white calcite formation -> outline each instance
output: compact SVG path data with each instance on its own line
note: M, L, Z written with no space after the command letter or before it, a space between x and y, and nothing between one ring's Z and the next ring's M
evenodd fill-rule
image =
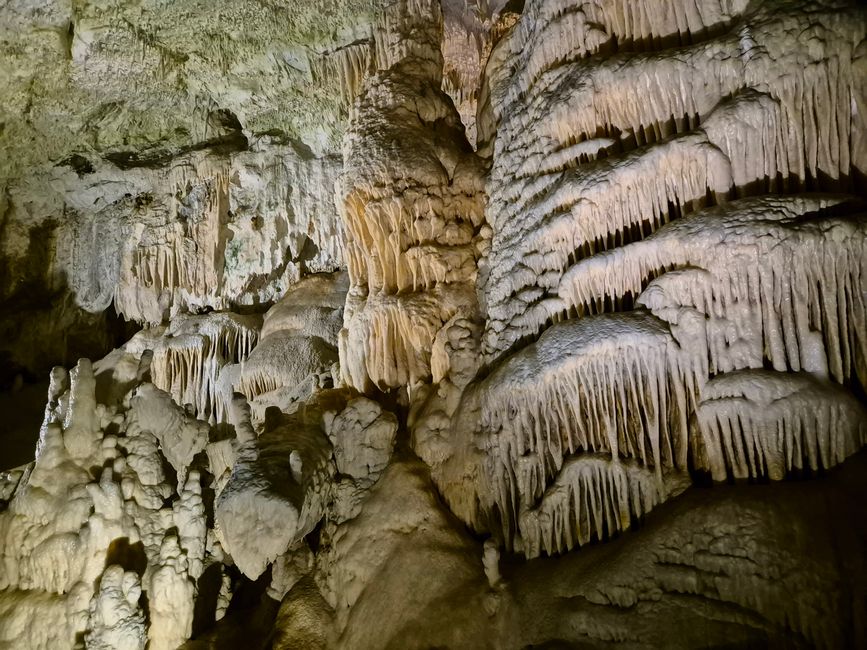
M554 325L533 345L516 354L494 371L479 388L481 430L486 433L480 479L484 484L483 508L498 508L506 536L515 522L522 535L529 535L527 554L538 554L539 537L563 537L562 547L571 548L573 537L586 543L595 531L597 538L629 526L631 513L639 517L667 496L662 475L685 469L687 452L687 413L697 380L664 323L640 313L591 317ZM623 465L630 458L637 468ZM602 457L581 455L602 453Z
M608 295L637 292L667 269L678 269L675 273L662 275L637 301L672 323L675 334L684 344L696 326L704 337L712 372L761 366L764 355L776 370L806 370L829 374L840 383L855 375L863 381L865 370L863 363L865 305L863 295L867 241L864 220L860 215L834 216L834 208L843 204L843 197L799 196L746 199L679 220L642 241L579 262L564 277L560 288L568 304L601 305ZM700 355L701 342L689 341L688 347ZM695 314L705 315L705 323L693 324ZM677 245L665 246L676 239Z
M133 390L130 397L130 427L136 432L150 433L159 443L162 452L179 477L183 476L197 454L204 450L208 442L209 428L207 424L193 417L172 401L170 395L147 383Z
M718 375L706 385L696 413L699 430L695 438L697 466L709 471L715 480L724 480L729 473L736 478L768 478L779 481L794 471L827 469L841 462L867 444L867 413L862 405L847 391L834 384L804 373L777 373L760 370L746 370Z
M116 310L129 319L152 324L183 311L210 308L223 309L275 299L300 278L303 270L332 270L341 264L339 225L333 207L333 187L339 167L332 161L308 161L290 147L269 148L225 157L196 154L175 161L170 171L96 171L80 180L70 169L54 183L64 192L58 197L76 209L75 227L85 232L75 232L68 242L77 248L58 251L80 305L91 310L105 309L113 300ZM92 195L94 205L77 204ZM103 186L112 187L114 194L106 197ZM107 268L89 268L83 265L100 263ZM321 195L311 195L313 188L320 188Z
M338 361L338 336L343 320L343 306L347 289L346 273L309 275L293 286L284 297L265 313L261 334L261 340L250 355L235 366L227 367L220 375L221 398L225 403L236 390L246 396L251 402L254 420L262 421L267 406L277 406L284 410L290 409L292 404L305 399L318 389L330 387L333 383L333 367Z
M517 17L513 9L504 0L480 1L447 0L441 3L443 16L443 31L441 49L444 63L442 77L442 89L451 97L465 127L468 141L475 146L477 133L476 121L482 76L493 45L502 35L503 31L514 23Z
M672 1L637 10L618 3L534 3L492 51L486 79L488 98L479 115L480 139L492 161L486 215L492 231L489 254L479 263L480 300L487 318L478 350L487 366L459 398L446 376L415 414L416 445L453 510L477 529L501 528L505 543L531 556L567 550L578 543L613 535L682 488L689 466L709 469L714 477L781 476L791 469L832 467L862 446L863 416L847 387L863 385L867 233L859 200L845 194L819 194L805 190L850 191L867 158L860 140L865 124L856 107L864 92L858 49L866 28L829 5L810 14L806 5L748 10L747 3L704 2L685 8ZM716 374L766 367L779 371L779 390L803 396L799 371L843 386L816 391L815 416L799 415L799 397L770 405L745 390L743 400L757 400L752 420L715 394ZM791 47L790 32L797 26L811 25L811 47ZM832 123L819 117L825 110L836 116Z
M345 327L340 339L341 368L345 382L363 391L374 386L384 389L416 384L430 378L430 347L445 322L459 314L471 316L476 312L473 285L481 245L483 166L466 142L457 112L438 86L443 73L439 44L442 18L438 2L409 3L401 1L385 12L376 52L377 73L366 80L352 114L344 146L345 169L340 182L340 202L346 237L346 260L351 286L346 302Z
M525 546L525 555L536 558L543 550L547 555L567 551L579 544L586 544L592 539L603 539L628 528L634 516L641 517L666 498L665 494L653 472L631 463L598 456L582 455L568 460L561 469L556 480L546 491L538 505L521 513L519 523Z
M322 517L328 501L329 478L334 474L330 445L318 421L313 405L305 405L285 422L264 431L258 439L241 443L231 477L218 497L215 506L215 525L222 547L229 553L240 570L250 578L256 579L264 572L268 565L311 532Z
M64 354L96 354L113 346L105 319L90 315L112 306L127 319L154 324L183 312L262 304L276 299L306 272L332 271L342 265L343 230L334 199L336 181L342 168L341 143L349 107L370 67L381 0L331 0L292 8L246 0L227 9L193 0L167 4L150 0L143 6L97 2L79 6L56 0L15 2L2 10L0 49L10 71L0 79L2 121L0 175L0 256L4 261L0 299L17 312L14 320L1 313L5 340L0 346L19 364L39 374Z
M239 363L247 359L258 343L261 317L242 316L228 312L213 312L205 315L177 317L166 327L149 328L138 333L124 346L124 350L137 358L150 349L153 356L150 367L151 381L159 388L171 394L174 401L184 406L190 405L199 418L212 422L225 420L226 405L221 401L218 384L221 372L225 366Z
M146 578L148 586L150 627L148 634L148 647L164 649L176 648L191 635L194 609L195 584L188 575L187 559L176 536L168 535L163 540L157 562L149 566Z
M162 469L169 457L177 464L180 475L186 474L201 434L207 443L207 423L192 420L193 425L167 395L146 382L132 389L121 405L99 403L95 393L96 383L90 362L82 359L72 372L54 371L35 464L20 479L6 510L0 513L3 559L0 575L2 588L26 607L35 607L53 593L60 605L46 611L39 625L55 629L41 641L38 636L17 637L25 647L72 647L76 635L83 635L89 647L144 648L149 636L160 647L174 647L190 634L196 573L204 560L205 518L197 470L191 471L179 497ZM181 587L168 585L161 576L171 569ZM148 601L147 620L140 602L143 593ZM180 530L182 548L169 531Z
M326 425L334 450L335 463L338 471L356 479L376 479L386 467L392 454L398 425L394 415L383 411L377 402L361 397L353 400Z
M221 489L215 503L215 529L222 546L245 576L256 580L279 556L281 567L292 557L304 556L304 540L325 518L340 522L358 514L361 489L368 488L379 478L389 461L395 444L396 418L373 401L344 391L322 390L302 404L291 415L275 414L274 408L257 437L249 420L250 414L242 397L236 403L237 459L229 479ZM287 577L275 576L273 589L285 593Z
M99 594L91 601L90 622L91 627L85 635L86 647L103 650L115 649L134 650L144 650L146 636L144 615L139 603L142 591L139 576L133 571L124 572L123 568L117 565L112 565L106 569L100 581Z
M43 360L80 345L82 324L101 322L86 338L103 352L52 370L32 463L0 471L0 648L349 648L704 647L859 647L867 636L865 457L867 438L867 12L844 0L467 0L236 2L59 3L42 0L0 7L0 48L16 72L0 77L0 386L20 391Z
M17 185L9 190L17 220L36 221L45 213L67 215L57 227L57 243L46 275L65 278L65 284L53 279L47 291L72 291L75 307L94 313L111 307L126 319L155 326L172 316L192 312L243 307L277 299L306 272L332 271L342 266L341 225L334 206L334 186L341 166L335 157L308 160L288 145L260 146L258 151L247 151L227 156L195 152L171 160L167 167L122 169L94 160L94 171L80 177L70 167L55 167L23 189ZM39 201L31 201L30 195L39 192Z

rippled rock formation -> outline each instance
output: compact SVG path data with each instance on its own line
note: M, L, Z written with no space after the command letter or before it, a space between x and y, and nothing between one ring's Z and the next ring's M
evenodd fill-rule
M2 8L0 49L12 65L0 79L0 339L1 443L27 439L34 461L0 472L0 648L262 648L795 647L862 647L867 641L867 509L863 502L867 432L867 12L843 0L626 0L259 2L106 4L19 1ZM47 397L24 438L25 395L40 389Z

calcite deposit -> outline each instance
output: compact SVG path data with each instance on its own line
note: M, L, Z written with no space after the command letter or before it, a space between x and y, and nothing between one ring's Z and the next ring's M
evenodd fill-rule
M334 0L205 2L14 0L0 7L0 520L0 650L228 648L708 648L859 648L867 640L867 203L867 11L853 0Z

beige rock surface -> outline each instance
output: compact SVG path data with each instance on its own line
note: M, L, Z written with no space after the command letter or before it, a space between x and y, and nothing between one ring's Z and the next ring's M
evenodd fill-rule
M0 12L0 198L0 391L0 450L15 442L36 377L46 378L27 456L0 457L0 650L81 648L662 648L730 647L835 648L867 646L865 472L867 357L867 12L846 0L502 0L126 1L11 0Z

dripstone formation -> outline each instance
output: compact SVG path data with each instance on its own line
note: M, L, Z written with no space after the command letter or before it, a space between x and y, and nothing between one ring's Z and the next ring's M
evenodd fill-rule
M0 8L0 151L0 404L8 405L0 446L10 451L0 473L0 649L119 648L530 648L866 647L867 634L867 204L867 10L845 0L469 0L118 3L17 0ZM25 396L39 393L42 410L29 422Z

